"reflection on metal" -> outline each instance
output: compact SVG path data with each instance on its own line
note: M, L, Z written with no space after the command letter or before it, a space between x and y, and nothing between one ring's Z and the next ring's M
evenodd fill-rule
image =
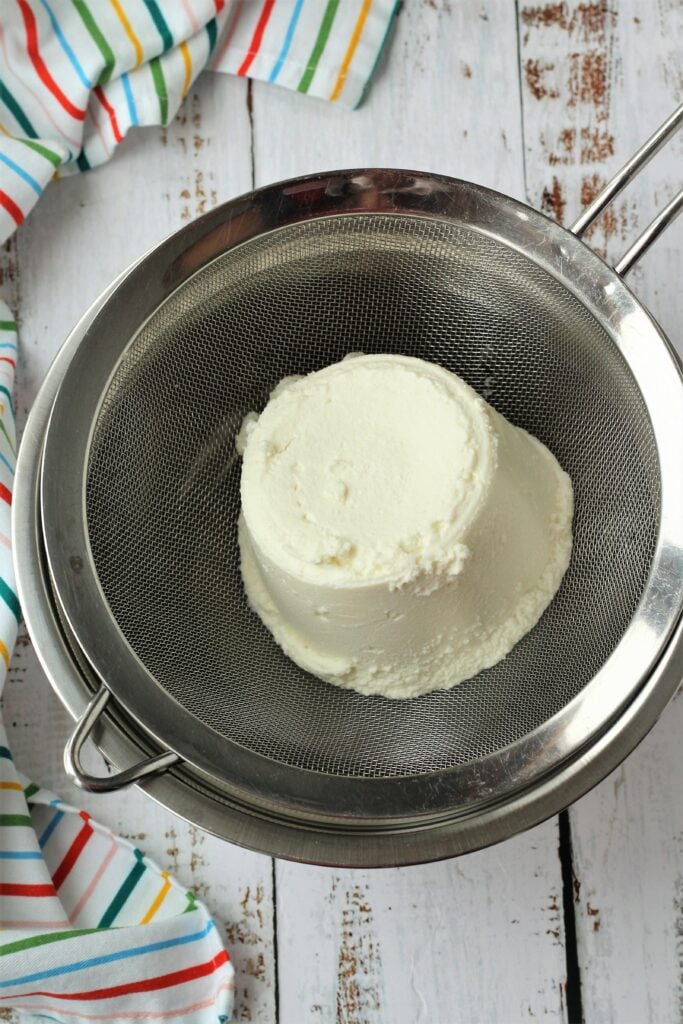
M213 211L159 246L121 277L71 335L49 374L28 422L19 462L14 507L17 567L22 604L35 647L52 683L73 714L81 714L98 679L105 679L114 700L100 698L93 710L102 711L101 748L116 765L162 751L185 762L144 783L145 790L183 816L235 842L292 859L352 865L386 865L438 859L496 842L553 814L609 772L645 734L675 689L680 674L682 581L671 577L683 553L683 507L677 445L670 440L683 435L683 389L679 368L662 333L619 278L579 240L527 207L477 186L427 174L368 170L319 176L266 189ZM414 225L451 225L488 251L508 252L510 267L526 260L536 282L585 310L586 321L604 349L594 355L624 366L638 402L645 403L656 459L652 469L663 482L657 534L639 605L613 651L591 680L549 719L505 747L439 772L357 778L304 769L263 755L233 741L190 712L160 686L125 641L106 604L91 559L85 516L56 512L81 507L92 424L116 364L140 326L196 271L198 281L212 262L239 245L243 256L251 244L267 245L279 228L313 225L315 230L366 215L372 218L407 219ZM79 649L75 658L59 618L66 618ZM82 359L88 362L87 387L79 370ZM78 661L89 663L92 674L79 669ZM46 572L46 552L54 581Z

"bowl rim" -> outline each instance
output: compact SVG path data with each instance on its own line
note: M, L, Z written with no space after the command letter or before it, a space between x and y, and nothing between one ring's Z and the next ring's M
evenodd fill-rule
M468 819L540 787L564 765L588 754L645 688L669 647L683 608L683 481L675 465L676 446L662 440L683 434L683 387L679 365L664 334L615 271L571 233L522 203L471 183L421 172L364 169L312 175L269 186L226 203L166 239L124 272L69 338L71 356L64 366L46 433L42 477L42 531L56 598L90 664L134 722L161 747L175 751L198 770L226 785L234 797L273 820L291 818L299 827L320 826L356 830L404 827L426 830L443 822L445 805L451 818ZM433 773L385 779L334 778L277 762L232 743L197 721L153 681L122 636L111 614L109 627L84 630L76 615L79 605L105 600L95 575L73 571L73 558L87 560L89 547L83 526L86 516L55 517L54 509L77 506L81 497L88 438L78 434L73 413L75 398L83 410L83 367L87 362L96 404L114 367L104 344L93 350L92 338L111 337L111 325L127 310L129 318L141 315L135 282L144 277L148 302L155 306L226 250L277 229L308 220L359 212L459 219L521 251L577 295L606 328L631 369L645 399L658 443L663 488L660 530L652 570L639 607L616 649L593 680L562 710L529 735L479 761ZM307 773L308 796L301 796L301 772Z

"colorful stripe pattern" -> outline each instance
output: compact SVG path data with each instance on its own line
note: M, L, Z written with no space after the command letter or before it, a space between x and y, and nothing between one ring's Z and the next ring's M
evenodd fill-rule
M60 1021L168 1020L212 1023L229 1020L233 1002L234 972L215 926L204 907L182 887L141 852L90 818L22 777L16 769L0 719L0 1008L19 1008ZM17 352L17 326L4 302L0 303L0 537L10 538L10 509L15 456L15 420L11 401ZM20 611L14 584L11 545L0 545L0 694L17 632Z
M173 5L156 0L3 0L0 27L0 244L21 224L59 167L61 175L86 170L107 160L132 125L168 124L202 68L265 80L308 94L356 107L361 100L375 66L395 10L397 0L227 0L177 0Z

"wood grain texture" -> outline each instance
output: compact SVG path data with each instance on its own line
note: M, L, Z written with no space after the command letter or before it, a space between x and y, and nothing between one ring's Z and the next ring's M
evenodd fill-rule
M397 15L391 47L379 68L366 102L353 113L333 104L301 97L255 82L253 89L255 183L259 184L313 171L369 166L384 166L426 170L472 179L522 198L524 189L519 86L516 53L516 30L513 3L456 2L409 0Z
M683 58L677 42L683 32L683 2L670 0L644 5L636 0L573 2L520 5L519 20L527 197L530 203L569 226L609 178L683 99ZM614 263L632 240L679 188L683 138L680 132L666 151L662 152L591 230L586 238L601 254ZM683 222L678 222L663 236L629 278L633 288L672 334L673 341L683 342L679 326L681 296L671 287L672 271L679 264L683 237Z
M680 787L683 702L680 697L667 710L655 730L618 771L571 809L578 946L585 1021L668 1022L683 1020L683 798ZM683 98L683 2L670 0L649 4L625 0L620 2L521 4L520 29L528 200L567 223ZM589 241L613 262L627 245L683 183L683 138L680 133L666 151L660 154L589 235ZM629 282L666 329L675 345L683 353L683 295L681 289L683 221L678 222L659 240L630 276Z
M564 959L561 895L556 823L552 821L493 849L438 864L373 872L312 868L277 862L278 941L280 1024L314 1024L336 1020L338 1024L383 1024L404 1019L414 1024L481 1024L518 1022L539 1018L564 1022Z
M680 783L683 764L680 739L683 732L683 696L679 693L649 736L619 769L570 811L573 839L578 940L581 966L583 1004L587 1022L616 1021L632 1024L643 1022L677 1022L683 1020L683 794Z

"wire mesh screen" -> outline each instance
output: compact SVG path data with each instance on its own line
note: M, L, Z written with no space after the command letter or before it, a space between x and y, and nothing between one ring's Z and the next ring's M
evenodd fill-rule
M119 628L151 675L189 712L229 739L266 756L295 766L348 776L389 777L444 769L489 755L542 725L589 682L617 644L635 610L650 567L658 528L659 469L652 431L637 385L609 336L573 294L519 252L470 229L418 216L353 214L286 227L219 257L174 293L132 340L108 388L92 438L87 481L87 523L97 574ZM350 351L404 353L435 362L462 376L504 415L537 436L552 450L573 480L576 500L573 559L560 591L539 623L500 664L453 688L399 703L339 689L305 674L284 655L246 603L240 575L237 536L240 466L233 442L246 412L263 408L271 389L284 376L309 372L341 359Z

